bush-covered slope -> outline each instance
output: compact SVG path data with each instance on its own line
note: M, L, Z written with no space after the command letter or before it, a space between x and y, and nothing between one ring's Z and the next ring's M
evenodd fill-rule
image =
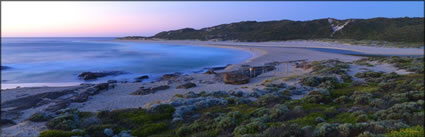
M322 19L307 21L294 21L286 20L261 22L249 21L220 25L197 30L190 28L186 28L178 30L167 31L161 32L151 37L139 37L135 36L131 37L125 37L125 39L138 38L154 38L176 40L198 39L199 40L225 40L248 41L274 41L300 39L323 39L327 38L334 39L374 40L390 41L395 42L424 42L424 18L384 18L362 19L355 19L339 20L328 18L330 19ZM339 27L341 29L335 29Z

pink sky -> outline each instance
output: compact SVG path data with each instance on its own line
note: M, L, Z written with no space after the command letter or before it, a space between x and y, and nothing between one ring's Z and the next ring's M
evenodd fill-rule
M227 23L251 20L263 21L289 19L292 20L308 20L331 17L340 19L353 18L396 17L423 17L423 2L313 2L207 2L129 2L83 2L61 1L52 2L46 1L27 2L23 1L14 2L10 1L5 2L1 1L1 20L2 22L1 33L3 37L73 37L96 36L114 36L118 37L122 36L137 35L150 36L162 31L178 29L189 27L197 29Z

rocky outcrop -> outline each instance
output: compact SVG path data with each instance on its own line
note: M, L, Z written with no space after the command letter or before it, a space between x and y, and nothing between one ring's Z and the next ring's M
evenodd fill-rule
M101 77L109 76L113 76L122 74L126 74L126 72L118 71L110 71L106 72L82 72L82 73L78 75L78 77L84 80L94 80Z
M241 73L235 72L226 72L224 73L223 74L223 79L224 83L228 84L232 84L237 85L245 84L249 83L249 77L246 75Z
M144 75L136 78L136 82L140 82L145 79L148 79L150 77L148 75Z
M178 89L188 89L194 87L196 87L196 84L189 82L184 84L183 84L176 87Z
M135 95L143 95L152 94L156 92L161 90L165 90L170 88L171 87L167 85L163 85L161 86L148 88L142 87L140 88L136 91L130 94Z
M52 100L64 95L69 94L73 92L72 90L63 90L65 91L50 92L42 93L25 97L13 100L7 101L1 104L2 105L2 109L10 108L14 108L11 110L16 110L18 111L34 107L43 105L49 103L49 102L44 100L48 99L46 100Z
M175 73L171 74L164 74L161 78L161 80L173 80L173 81L177 80L177 79L180 75L180 73Z
M7 66L6 66L1 66L1 69L0 70L6 70L11 68Z

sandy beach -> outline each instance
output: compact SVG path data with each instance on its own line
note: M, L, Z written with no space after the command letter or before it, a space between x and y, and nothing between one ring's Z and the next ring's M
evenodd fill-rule
M267 72L250 79L249 84L237 85L226 84L217 79L215 75L199 73L182 75L173 80L160 80L152 82L130 83L113 83L113 88L108 88L93 96L89 96L87 101L81 102L73 102L66 108L75 108L81 111L86 111L95 112L103 110L112 110L128 108L137 108L149 106L151 104L167 102L176 94L182 94L191 91L196 92L231 91L229 90L241 91L249 93L255 88L263 88L262 82L267 81L279 83L284 82L290 85L297 82L285 79L285 77L301 75L309 72L309 69L296 68L295 63L290 64L281 64L277 65L275 70ZM262 66L266 63L291 61L296 60L307 60L307 62L331 59L337 59L341 61L348 62L357 60L363 57L316 51L307 48L323 48L340 49L372 54L378 54L385 55L389 54L398 55L423 55L423 49L407 48L393 48L371 47L324 42L298 40L300 41L268 42L257 42L253 43L243 42L229 42L197 41L157 41L147 40L145 41L128 41L132 42L164 43L168 44L189 45L210 46L222 48L231 48L246 51L252 54L251 58L238 64L232 64L224 69L216 71L217 73L233 71L238 69L245 65L254 66ZM74 95L80 93L91 87L87 85L77 85L66 87L28 87L2 90L1 95L2 103L9 102L25 97L42 93L63 91L64 90L72 90L74 93L58 97L43 105L19 111L18 117L10 117L2 114L2 119L9 119L18 124L2 128L2 136L8 136L37 135L41 129L45 129L41 123L35 124L26 120L30 116L36 112L46 108L64 99L70 98ZM358 66L353 64L349 72L350 76L361 71L372 70L390 72L395 72L401 74L406 74L407 72L398 69L388 64L377 64L372 67L364 66ZM167 84L168 89L158 91L154 94L142 95L132 95L132 93L142 87L155 87ZM185 89L178 89L175 87L189 82L196 84L196 87ZM293 96L295 100L303 96ZM7 110L12 108L2 108L2 112Z

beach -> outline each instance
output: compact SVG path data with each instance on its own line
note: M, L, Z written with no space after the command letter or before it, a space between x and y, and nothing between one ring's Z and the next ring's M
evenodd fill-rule
M289 85L297 86L297 82L287 78L299 76L310 72L312 70L297 67L296 63L278 63L273 70L262 73L249 79L249 83L237 85L225 83L214 74L197 73L187 74L181 74L171 79L162 79L149 82L134 82L126 83L118 81L109 83L109 88L103 89L98 93L94 95L90 95L87 100L80 102L70 102L65 108L74 108L81 111L96 112L104 110L115 110L129 108L145 108L150 106L150 105L169 102L176 94L182 94L192 91L196 93L204 92L225 91L242 91L246 93L250 93L257 88L264 88L264 83L285 83ZM250 58L239 63L229 65L223 69L215 70L214 73L222 73L235 71L244 66L257 67L264 67L267 63L303 60L307 62L335 59L345 62L350 62L364 58L359 56L348 55L314 50L308 48L320 48L346 50L375 55L392 55L423 56L423 49L413 48L389 48L342 44L338 43L300 40L277 42L233 42L227 41L223 42L184 40L180 41L176 40L132 40L127 42L154 43L159 43L181 45L193 45L223 48L230 48L245 51L252 55ZM2 136L28 136L37 135L41 130L46 129L43 124L30 122L27 121L28 117L38 111L42 111L50 106L54 106L63 100L73 98L77 95L82 93L96 85L85 84L62 87L26 87L2 90L2 104L6 102L12 102L21 98L43 93L71 90L73 92L47 101L45 104L35 107L26 108L13 113L19 113L17 117L6 116L7 113L2 113L2 119L7 119L12 120L17 124L2 128ZM407 74L406 70L400 70L389 64L374 64L374 66L362 66L351 64L350 75L367 70L390 72L395 72L401 74ZM167 89L159 90L152 94L140 95L131 94L143 87L149 88L154 87L164 86L168 86ZM188 83L194 83L196 86L186 89L177 87ZM301 98L307 93L292 96L293 100ZM2 112L7 112L9 108L2 108Z

